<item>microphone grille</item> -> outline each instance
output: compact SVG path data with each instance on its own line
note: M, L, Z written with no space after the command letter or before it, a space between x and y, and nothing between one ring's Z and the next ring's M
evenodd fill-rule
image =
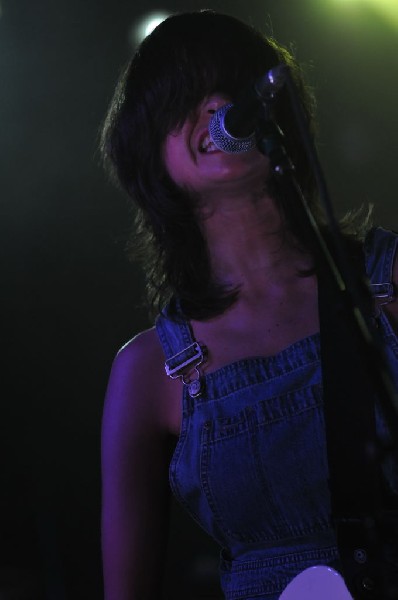
M217 110L212 117L209 124L209 133L212 141L218 149L226 153L244 153L256 147L256 142L254 133L247 137L241 138L236 138L232 136L226 131L224 123L225 116L229 109L233 107L233 104L228 104Z

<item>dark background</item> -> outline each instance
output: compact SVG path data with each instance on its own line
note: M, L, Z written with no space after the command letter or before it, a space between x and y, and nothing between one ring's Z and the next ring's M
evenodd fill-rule
M299 60L304 62L318 96L320 128L319 151L337 214L367 202L375 203L375 222L397 230L396 189L398 26L398 10L392 6L389 18L382 10L386 2L330 0L263 0L153 3L97 0L2 0L0 22L1 268L3 373L0 430L1 483L0 506L0 590L6 599L101 599L102 589L99 542L100 482L99 453L102 404L111 362L118 347L140 330L151 325L142 306L142 275L124 257L124 246L131 218L126 200L107 181L100 168L97 147L98 131L120 70L132 52L131 31L147 12L213 8L242 18L287 44L293 41ZM211 597L216 555L213 546L174 508L167 598Z

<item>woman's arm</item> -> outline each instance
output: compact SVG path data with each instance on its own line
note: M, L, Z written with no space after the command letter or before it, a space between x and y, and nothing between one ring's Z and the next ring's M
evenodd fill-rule
M161 386L165 378L164 370L160 368L161 362L158 358L158 342L154 340L154 331L148 331L141 334L120 351L114 361L108 387L103 416L102 447L102 539L105 600L159 600L168 527L168 467L169 463L168 440L165 425L165 404Z

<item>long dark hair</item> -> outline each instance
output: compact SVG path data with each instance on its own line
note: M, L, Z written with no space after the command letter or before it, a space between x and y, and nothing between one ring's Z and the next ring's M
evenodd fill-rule
M280 63L288 64L298 87L303 107L311 128L314 102L310 90L305 86L298 63L287 49L236 18L206 10L175 15L165 20L143 41L120 79L103 126L101 148L107 167L122 187L134 201L137 208L134 228L129 248L132 257L141 259L147 279L148 299L155 313L173 298L178 298L185 314L189 318L204 319L220 314L235 301L239 291L220 285L213 277L206 245L196 218L194 203L187 193L176 186L166 172L162 158L162 147L167 134L183 122L205 97L215 92L224 92L233 99L256 78ZM286 148L296 167L297 180L309 203L316 209L317 203L312 172L300 144L300 138L286 91L278 95L275 111L276 120L286 136ZM277 183L269 181L269 185L279 203L289 229L295 229L289 218L289 208L283 198L278 198ZM305 245L299 231L292 232Z

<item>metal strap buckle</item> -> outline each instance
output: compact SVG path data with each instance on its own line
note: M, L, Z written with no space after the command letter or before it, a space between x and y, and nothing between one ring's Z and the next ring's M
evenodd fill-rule
M194 343L170 358L165 363L165 369L168 376L172 378L177 378L182 376L185 370L197 368L204 360L204 353L202 348L199 343L195 342Z
M379 284L370 284L371 291L374 298L384 299L388 302L394 300L394 286L390 283L381 283Z
M202 379L198 366L205 361L205 354L206 348L201 346L199 343L195 342L194 343L170 358L165 363L166 374L173 379L180 378L182 382L188 389L189 394L192 398L196 398L202 394ZM194 370L194 374L190 373Z

